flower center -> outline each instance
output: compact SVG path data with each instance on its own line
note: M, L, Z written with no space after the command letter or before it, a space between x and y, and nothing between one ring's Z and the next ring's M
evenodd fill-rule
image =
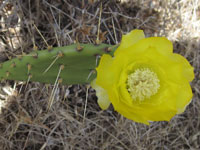
M139 68L141 69L137 69L132 73L128 75L127 83L127 87L128 91L130 94L132 98L132 99L142 101L147 98L149 98L153 95L155 95L160 87L160 80L158 78L157 74L148 68Z

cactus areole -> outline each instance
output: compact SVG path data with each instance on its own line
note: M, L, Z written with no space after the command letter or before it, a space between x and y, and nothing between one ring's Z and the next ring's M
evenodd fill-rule
M75 44L67 46L61 47L57 47L47 50L35 51L31 53L21 57L17 57L5 62L0 65L0 79L24 81L32 81L44 83L54 83L56 79L63 84L84 84L89 83L96 77L96 73L95 68L97 67L99 58L102 54L107 53L112 55L117 47L118 46L114 46L105 44L93 45L95 44Z

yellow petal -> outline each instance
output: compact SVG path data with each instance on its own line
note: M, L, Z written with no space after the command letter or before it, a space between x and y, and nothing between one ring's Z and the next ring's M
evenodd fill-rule
M102 87L103 88L109 87L110 84L111 86L111 82L112 80L110 79L114 78L111 76L113 76L111 70L110 72L111 66L113 61L111 56L106 54L102 55L104 56L101 56L100 62L98 67L96 68L97 72L97 76L96 83ZM104 82L105 81L107 82Z
M116 102L114 108L121 114L125 117L134 121L146 124L148 125L149 123L147 122L152 121L168 121L177 113L177 109L170 105L170 104L167 99L161 103L156 105L142 104L143 103L135 105L137 104L130 105L126 103L124 103L124 100L121 96L120 99L120 103L119 101L116 105ZM166 99L167 98L172 98L168 96L170 95L162 95L161 99L162 98Z
M143 123L147 125L149 125L149 123L147 119L145 118L146 117L141 114L138 114L134 112L129 113L131 112L127 110L127 106L126 108L122 108L117 110L120 114L127 118L136 122Z
M179 87L178 94L176 98L176 104L178 112L177 112L178 114L184 112L185 109L187 105L191 102L193 94L192 95L192 90L189 83L187 83Z
M125 49L131 46L135 43L139 41L140 40L145 38L144 32L141 30L136 30L138 29L134 30L133 30L127 34L122 36L122 40L120 46L119 46L117 51L115 51L115 55L117 55L117 53L121 51L123 52L123 49Z
M118 67L120 66L117 66L113 65L113 59L110 55L104 54L101 58L99 66L96 69L98 73L97 72L97 76L96 83L103 88L107 90L109 90L113 84L114 83L116 83L120 75L120 69Z
M112 69L114 66L114 68L118 67L118 70L122 68L124 68L129 64L137 61L138 62L142 62L139 64L145 64L147 61L147 64L153 64L150 62L152 59L156 61L158 59L163 62L167 67L166 59L162 61L162 57L167 57L170 55L172 55L173 47L171 42L165 38L161 37L151 37L153 38L148 38L140 40L138 42L127 48L122 51L118 48L116 51L116 52L119 50L118 54L117 52L113 60L113 62ZM154 50L150 52L149 49L153 49ZM151 59L149 59L145 58L147 57ZM153 54L157 53L156 54L156 55ZM149 57L151 56L152 58ZM157 57L158 56L160 57ZM155 58L156 57L158 58Z
M157 69L161 68L164 71L166 75L164 80L166 81L182 84L184 80L191 81L194 79L194 75L193 68L186 59L182 56L178 54L176 54L164 55L160 53L159 52L155 47L151 47L147 49L143 55L143 58L144 56L146 60L148 59L150 63L150 64L155 65L159 68ZM159 77L163 79L163 75ZM156 67L155 70L157 70Z
M167 55L172 54L173 50L173 46L171 42L167 39L163 37L151 37L143 39L140 40L136 43L132 45L125 49L123 49L123 51L120 49L118 53L118 50L120 47L116 50L115 55L116 56L120 54L119 58L120 57L124 57L124 55L128 58L133 58L140 54L144 54L144 53L147 49L152 47L156 49L160 53L164 55ZM130 57L131 55L133 57ZM122 51L123 53L121 53ZM127 57L128 55L129 57Z
M173 54L171 58L172 58L172 60L182 65L183 69L182 75L190 82L191 81L194 79L194 69L187 60L187 59L182 56L178 54Z
M102 110L103 109L104 110L108 108L110 104L110 102L108 96L107 91L105 90L101 87L96 84L96 80L97 79L93 80L91 84L92 88L94 88L96 90L96 94L98 99L98 103Z
M115 107L119 113L123 114L126 117L132 120L139 122L145 123L145 124L149 121L168 121L177 113L176 102L176 97L174 97L171 95L169 95L169 91L164 90L160 91L159 95L153 97L153 100L152 98L143 102L134 102L132 99L132 104L128 103L127 101L128 97L128 92L125 90L121 90L120 92L119 90L120 98L120 102L117 103ZM125 91L127 94L124 94ZM112 102L113 102L112 98L111 101ZM126 110L125 112L122 110ZM122 95L121 93L122 91Z

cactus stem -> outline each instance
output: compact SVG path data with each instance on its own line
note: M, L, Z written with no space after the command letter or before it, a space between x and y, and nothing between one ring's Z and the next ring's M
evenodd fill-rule
M59 78L58 82L61 83L63 82L63 79L61 78Z
M28 78L32 78L32 74L29 73Z
M22 59L23 56L25 56L36 57L37 55L37 53L32 53L34 54L27 55L17 55L17 58Z
M12 68L16 67L16 65L14 61L11 65Z
M61 65L60 68L62 71L64 69L64 65Z
M64 55L65 54L61 51L59 51L57 55L59 58L63 57Z
M0 67L2 67L0 70L0 78L2 77L9 80L25 81L26 82L29 76L30 81L37 82L48 83L54 84L58 73L59 67L62 71L59 76L62 78L62 84L85 84L89 83L94 80L97 74L93 71L98 65L101 55L106 53L104 50L105 47L112 47L112 45L104 44L97 45L89 44L80 44L78 43L67 46L61 47L54 47L50 53L47 49L42 51L33 51L32 53L28 54L23 53L12 59L2 63L0 63ZM113 48L111 52L107 53L113 56L115 48ZM84 49L80 52L77 52L77 46L79 50ZM60 81L56 81L56 86L58 82L61 83L61 79ZM31 79L30 72L33 76ZM9 73L5 74L7 70Z
M96 66L98 66L98 62L101 57L101 55L96 55Z
M111 52L110 51L109 47L105 47L107 48L104 48L104 51L107 53Z
M62 78L59 78L61 72L64 68L64 65L61 65L59 69L59 71L56 78L53 89L50 96L47 110L49 110L51 107L53 103L56 91L60 82L59 81L59 80L62 82L62 80L59 79L61 79Z
M51 68L58 58L62 57L61 56L59 53L54 60L52 62L46 69L43 73L43 75L47 72L49 72L47 71Z
M88 81L92 74L96 73L96 70L90 70L92 71L88 74L87 81Z
M26 83L25 90L26 90L29 82L32 77L31 73L30 75L29 73L28 78Z
M111 52L113 49L119 46L119 44L115 44L117 45L112 45L114 46L104 48L103 50L107 53Z
M11 72L6 71L6 77L9 77L10 73Z
M48 67L43 73L44 74L49 70L56 61L57 59L63 57L64 55L64 53L60 51L59 51L56 57Z
M53 47L48 45L47 50L50 51L51 51Z
M27 64L28 72L27 74L29 74L30 71L32 66L30 65L32 64Z
M36 51L32 56L32 57L37 59L38 57L38 53Z
M77 44L76 50L79 52L83 50L83 48L78 41Z
M22 57L22 55L17 55L17 58L20 60L22 60L23 55Z

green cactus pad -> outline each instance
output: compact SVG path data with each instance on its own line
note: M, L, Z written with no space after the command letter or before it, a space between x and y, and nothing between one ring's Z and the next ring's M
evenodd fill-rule
M116 47L111 45L103 44L98 45L88 44L72 44L74 45L53 48L50 50L35 51L31 53L20 58L15 58L5 62L1 64L0 69L0 79L16 80L21 81L34 81L44 83L54 83L58 75L62 84L81 84L90 83L96 76L96 72L94 71L97 65L97 57L105 53L112 55ZM61 66L65 68L60 69ZM59 73L60 70L60 75Z

